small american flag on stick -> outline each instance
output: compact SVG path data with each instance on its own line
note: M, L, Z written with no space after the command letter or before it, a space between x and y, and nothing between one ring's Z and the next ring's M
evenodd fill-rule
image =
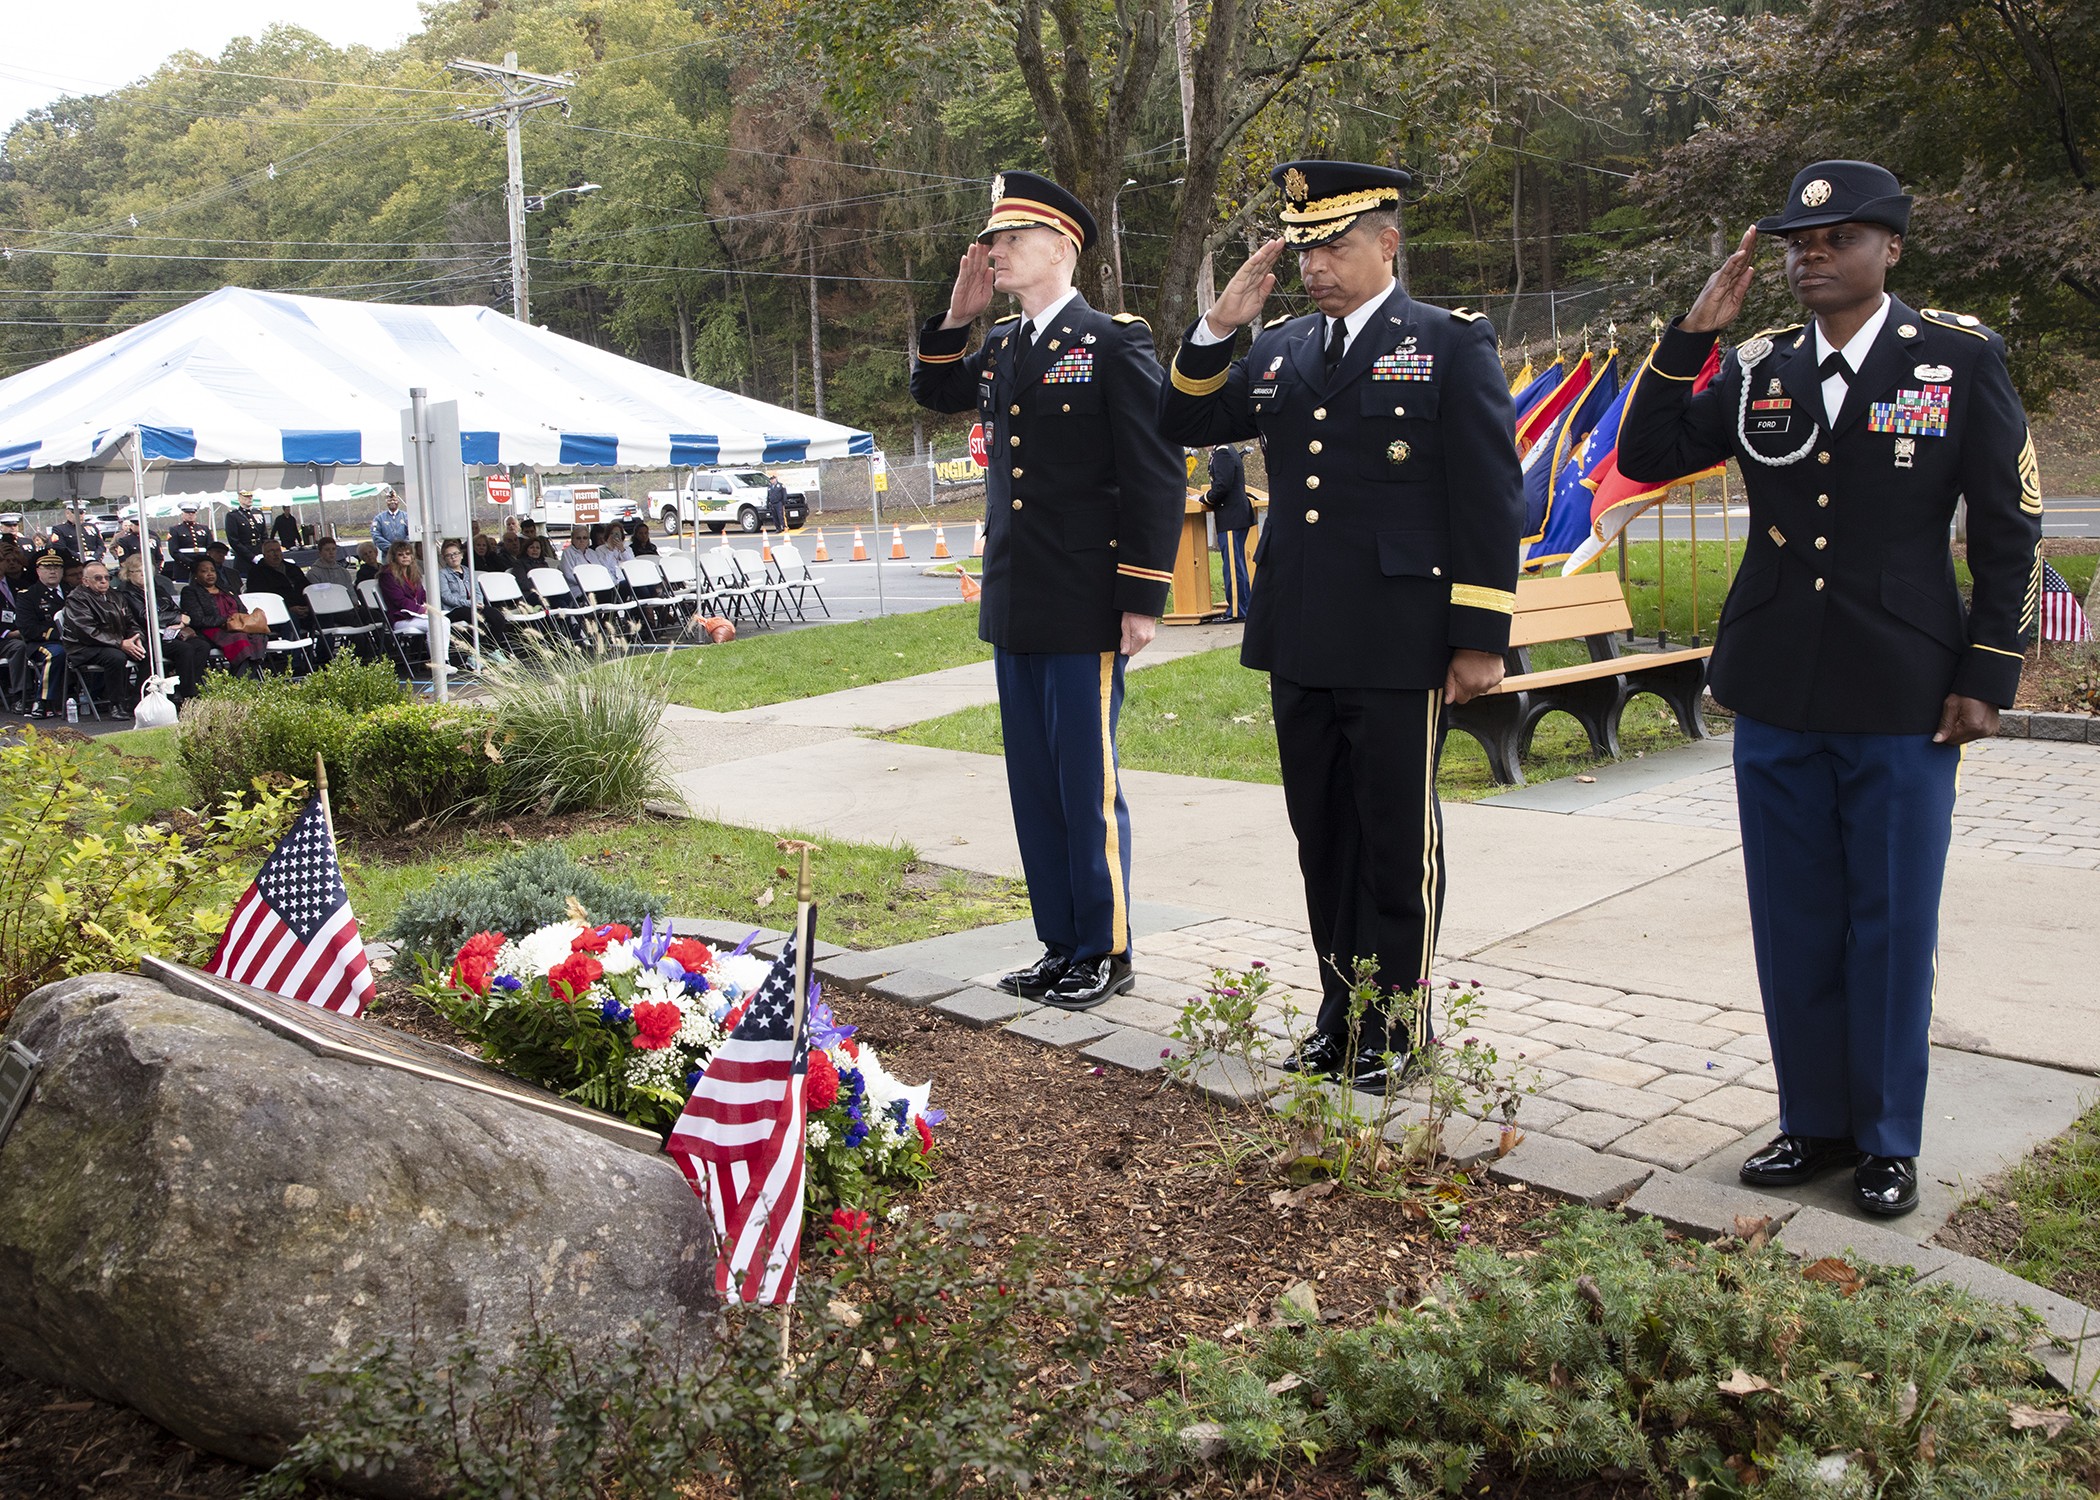
M208 966L208 972L294 1000L352 1016L359 1015L377 992L339 865L323 785L318 787L239 902Z
M2042 563L2042 596L2040 620L2040 639L2044 641L2082 642L2093 640L2092 627L2077 596L2063 576L2045 559Z
M717 1241L717 1292L747 1302L783 1305L794 1301L803 1213L808 1050L804 1008L798 1003L797 950L805 949L814 926L814 908L805 905L797 934L784 945L766 978L750 998L740 1022L708 1062L665 1146L710 1209Z

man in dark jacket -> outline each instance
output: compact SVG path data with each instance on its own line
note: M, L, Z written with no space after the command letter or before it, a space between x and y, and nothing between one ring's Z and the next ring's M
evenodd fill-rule
M37 556L34 579L14 586L13 628L0 632L10 640L16 697L29 700L28 718L49 719L61 714L65 683L65 650L61 637L63 611L67 595L62 580L67 557L54 548Z
M239 497L239 504L225 519L225 534L229 550L239 570L244 573L254 563L270 533L269 519L261 512L253 491L243 491Z
M98 560L85 565L81 586L66 598L63 613L62 637L70 663L77 671L98 675L102 701L111 705L117 718L128 718L137 700L137 688L130 676L134 665L143 678L148 652L123 598L112 591L106 566Z
M273 535L263 543L260 556L242 584L243 592L269 592L283 598L290 613L302 620L311 614L304 596L308 581L303 569L285 558L283 547Z
M1138 318L1095 312L1071 286L1079 255L1097 237L1093 217L1072 193L1033 173L1009 172L994 180L991 218L962 261L948 308L922 325L910 383L916 401L936 411L978 413L992 444L979 633L994 649L1009 788L1042 958L1001 981L1009 991L1069 1009L1087 1009L1131 987L1129 919L1130 821L1115 767L1115 740L1126 662L1152 639L1167 596L1184 502L1184 464L1151 419L1161 375L1147 327ZM970 329L1001 290L1018 299L1021 316L993 322L983 344L969 352Z
M1210 457L1211 484L1204 498L1213 515L1223 563L1225 598L1224 618L1230 622L1246 619L1250 583L1246 547L1247 535L1254 523L1254 511L1247 492L1242 457L1234 446L1226 442L1212 449Z
M1854 1203L1866 1213L1895 1216L1916 1207L1940 900L1962 744L1991 734L2018 689L2024 635L2038 610L2042 498L2034 449L1998 336L1972 316L1910 308L1884 290L1901 253L1911 200L1888 171L1863 161L1819 161L1796 176L1783 212L1758 223L1663 338L1619 429L1618 466L1630 479L1660 482L1736 458L1752 514L1744 558L1720 618L1710 680L1716 700L1736 713L1734 758L1755 953L1779 1090L1782 1134L1743 1163L1739 1175L1758 1185L1792 1185L1833 1167L1854 1166ZM1763 331L1737 347L1707 390L1692 395L1696 375L1745 300L1760 232L1783 238L1788 285L1813 322ZM1964 610L1947 541L1956 503L1967 498L1973 598Z
M784 532L787 528L787 517L786 506L787 494L783 481L775 474L769 476L765 502L764 523L767 528L777 532Z

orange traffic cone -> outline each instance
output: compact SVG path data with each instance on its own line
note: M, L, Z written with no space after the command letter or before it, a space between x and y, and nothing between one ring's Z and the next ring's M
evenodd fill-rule
M972 556L978 558L985 556L985 530L983 521L979 520L976 525Z
M822 528L816 530L816 540L812 560L818 563L825 563L831 561L826 544Z
M854 530L851 561L866 561L870 559L865 546L862 530L857 525Z
M977 600L981 593L981 584L977 578L966 571L958 570L957 574L962 599L966 602Z
M770 564L773 560L770 545L770 533L761 532L761 563Z
M951 555L946 545L944 526L936 525L936 531L934 549L932 555L933 559L948 559Z
M891 560L899 560L906 559L907 555L901 534L901 525L893 527L893 536L890 554Z

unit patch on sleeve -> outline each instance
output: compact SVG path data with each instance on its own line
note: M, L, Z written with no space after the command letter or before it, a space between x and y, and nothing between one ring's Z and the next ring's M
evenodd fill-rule
M1927 385L1919 389L1899 389L1893 401L1872 403L1869 414L1869 431L1918 436L1943 437L1947 434L1952 387L1948 385Z

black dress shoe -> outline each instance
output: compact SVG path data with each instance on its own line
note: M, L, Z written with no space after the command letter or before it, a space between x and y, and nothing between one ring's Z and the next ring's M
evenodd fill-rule
M1744 1161L1738 1175L1743 1181L1762 1186L1785 1186L1805 1182L1831 1168L1856 1165L1861 1157L1851 1139L1794 1135L1783 1133Z
M1071 963L1062 975L1040 998L1044 1004L1071 1011L1088 1010L1103 1003L1113 995L1134 987L1134 976L1128 956L1111 956Z
M1419 1066L1414 1055L1402 1045L1390 1053L1360 1049L1347 1079L1354 1089L1384 1095L1391 1087L1403 1085L1413 1077Z
M1026 998L1039 998L1064 975L1071 961L1053 950L1047 950L1033 965L1003 976L997 984L1000 990Z
M1327 1034L1316 1032L1303 1043L1297 1052L1276 1065L1283 1071L1320 1075L1331 1075L1336 1073L1344 1057L1344 1045L1341 1038Z
M1863 1212L1884 1217L1894 1217L1909 1213L1917 1207L1919 1199L1915 1159L1867 1154L1863 1156L1855 1172L1854 1201Z

